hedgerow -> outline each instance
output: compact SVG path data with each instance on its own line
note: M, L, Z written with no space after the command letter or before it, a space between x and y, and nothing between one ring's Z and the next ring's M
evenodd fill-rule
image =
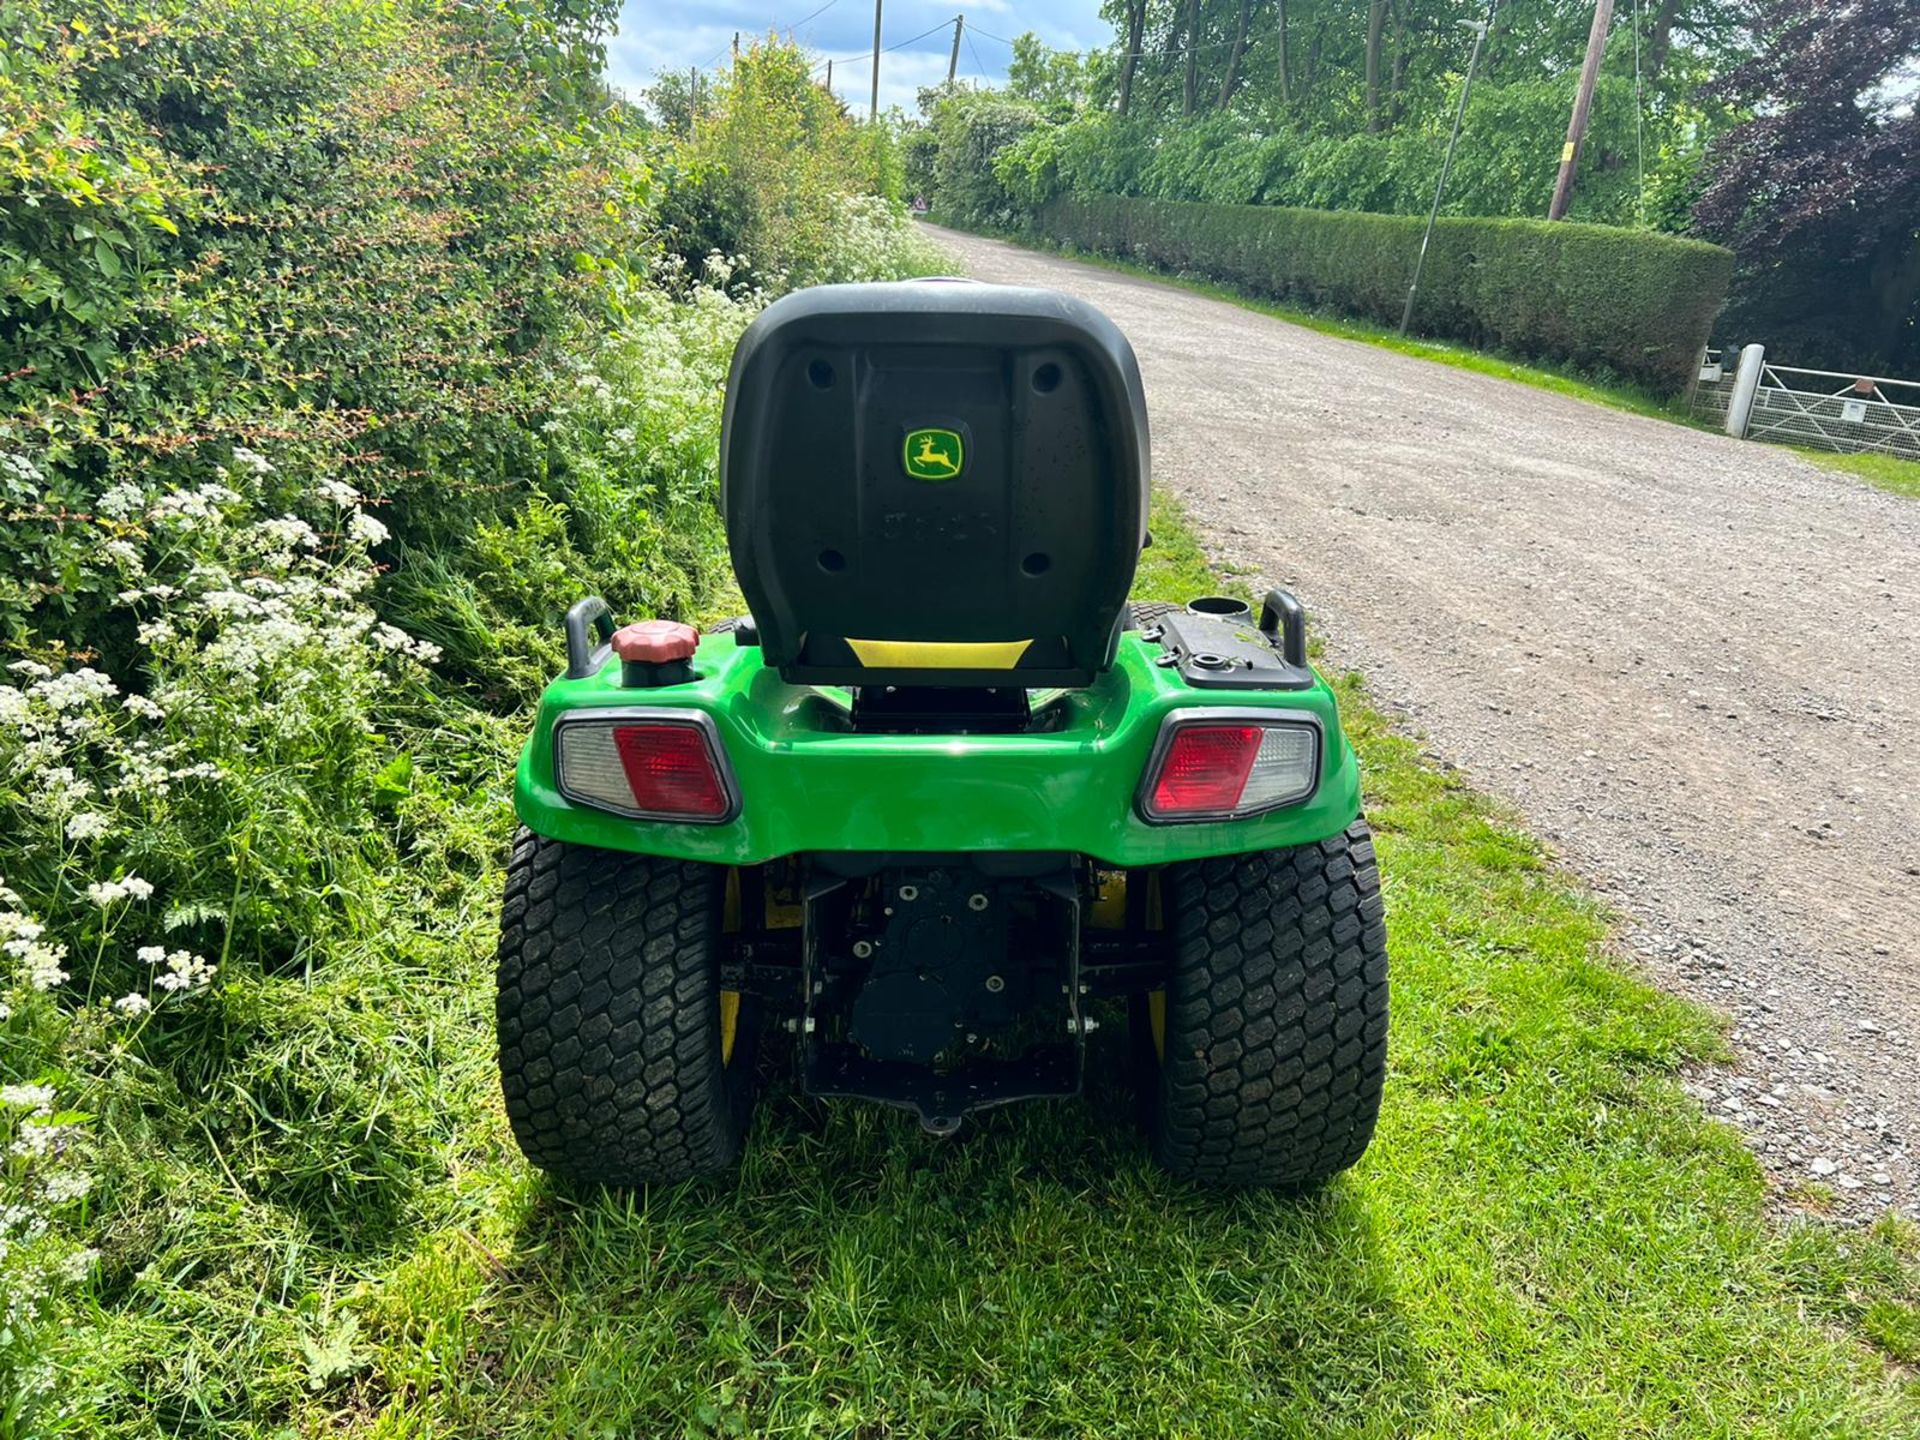
M1733 257L1715 245L1619 228L1525 220L1443 217L1436 228L1419 289L1416 327L1423 332L1611 374L1671 392L1685 384L1725 293ZM1035 228L1056 241L1217 280L1256 294L1394 324L1400 319L1425 222L1415 217L1077 195L1052 200L1040 210Z
M816 227L781 230L773 171L728 254L682 259L663 240L661 211L691 183L688 156L611 97L596 76L611 5L570 0L12 0L0 10L0 711L0 1436L283 1433L300 1408L342 1402L364 1362L341 1297L377 1255L460 1211L459 1176L502 1149L483 998L519 706L558 668L561 610L581 593L603 592L623 610L697 617L724 597L728 578L714 500L719 401L734 340L785 276L871 279L940 268L895 201L859 193L860 173L819 178ZM810 91L804 67L778 49L764 74ZM746 109L727 122L742 154L767 148Z

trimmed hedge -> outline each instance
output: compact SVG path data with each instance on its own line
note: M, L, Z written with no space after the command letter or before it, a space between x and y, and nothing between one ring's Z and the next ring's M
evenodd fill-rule
M1437 226L1421 283L1414 322L1421 333L1593 370L1602 369L1665 393L1685 387L1723 299L1734 260L1730 251L1700 242L1622 228L1516 219L1442 218ZM1035 228L1058 242L1212 279L1256 294L1398 325L1425 220L1420 217L1162 201L1107 195L1069 195L1041 207Z

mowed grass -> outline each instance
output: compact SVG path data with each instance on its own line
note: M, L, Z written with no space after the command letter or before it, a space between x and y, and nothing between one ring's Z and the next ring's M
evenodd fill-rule
M763 1103L745 1164L725 1180L638 1195L565 1196L514 1155L490 1082L487 896L479 885L439 981L403 1003L431 1011L436 1038L403 1063L438 1066L450 1132L394 1225L340 1249L337 1288L302 1300L274 1295L275 1267L263 1264L260 1290L222 1298L259 1316L244 1356L207 1350L195 1363L298 1398L256 1418L251 1433L477 1437L836 1436L1920 1436L1920 1252L1912 1229L1886 1222L1869 1234L1767 1222L1757 1166L1678 1086L1681 1068L1722 1052L1713 1019L1633 978L1608 957L1606 916L1494 807L1427 763L1350 679L1341 682L1383 855L1395 970L1392 1071L1379 1138L1359 1168L1313 1197L1194 1191L1153 1171L1133 1121L1120 1014L1096 1035L1094 1092L1081 1102L997 1111L945 1142L876 1107L805 1103L780 1083ZM1177 512L1160 504L1140 593L1182 598L1220 585ZM200 1434L212 1416L173 1406L152 1429ZM138 1304L109 1322L140 1334Z
M739 1171L714 1182L631 1195L569 1196L528 1169L510 1142L493 1068L491 953L506 829L506 776L472 794L445 789L425 771L413 799L462 818L413 857L424 901L417 925L371 935L321 969L235 979L231 1073L189 1077L199 1105L260 1117L222 1145L140 1082L101 1121L115 1167L147 1172L151 1201L117 1215L85 1306L64 1335L59 1384L76 1402L45 1434L138 1437L781 1437L1706 1436L1920 1436L1920 1238L1890 1221L1867 1233L1766 1220L1761 1174L1737 1141L1679 1089L1681 1068L1721 1053L1711 1017L1651 990L1608 958L1606 918L1506 816L1424 759L1350 678L1340 681L1383 857L1394 969L1392 1069L1380 1134L1363 1164L1314 1197L1196 1191L1152 1170L1134 1120L1122 1013L1103 1015L1088 1098L998 1111L945 1142L876 1107L805 1102L776 1080ZM1139 592L1182 599L1221 586L1178 511L1161 502Z
M1844 455L1812 450L1800 450L1801 454L1816 463L1854 475L1877 487L1904 496L1920 498L1920 463L1884 453Z

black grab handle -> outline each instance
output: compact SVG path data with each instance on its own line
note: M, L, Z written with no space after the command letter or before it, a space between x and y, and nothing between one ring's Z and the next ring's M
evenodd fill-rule
M588 678L598 674L609 657L611 640L616 628L609 604L599 596L589 596L578 601L568 610L565 621L568 658L567 679ZM600 639L597 646L592 642L595 631Z
M1262 604L1259 629L1271 641L1279 637L1283 657L1289 665L1305 669L1307 663L1306 612L1298 599L1289 591L1277 588L1268 592ZM1284 631L1278 629L1284 620Z

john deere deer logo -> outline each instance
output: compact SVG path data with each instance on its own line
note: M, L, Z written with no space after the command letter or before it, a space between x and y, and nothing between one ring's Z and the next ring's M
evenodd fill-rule
M906 438L904 450L904 469L910 477L925 481L943 481L960 476L964 463L964 448L961 436L952 430L936 428L914 430Z

